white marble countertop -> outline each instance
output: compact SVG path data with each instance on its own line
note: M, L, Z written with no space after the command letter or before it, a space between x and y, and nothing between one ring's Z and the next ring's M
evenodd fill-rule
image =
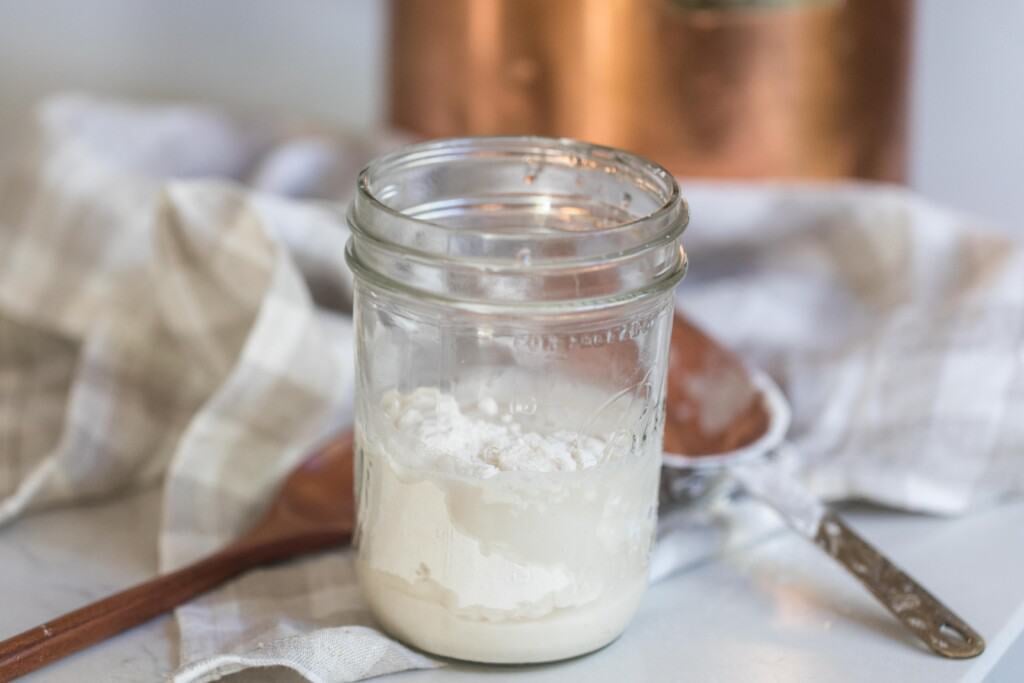
M946 661L927 653L849 577L841 573L811 545L785 531L771 532L752 544L672 576L651 588L635 621L620 640L600 652L561 664L531 667L484 667L457 664L441 670L398 674L391 679L417 683L471 680L539 682L572 680L601 681L866 681L986 681L1008 683L1024 679L1024 501L961 519L942 520L867 509L848 509L846 516L858 529L960 613L988 639L987 653L972 661ZM107 504L48 513L24 519L0 531L0 639L152 575L157 565L153 540L160 510L157 491L149 491ZM28 683L139 682L164 680L177 659L173 621L165 616L23 679ZM292 682L299 678L283 674L270 679ZM235 683L247 681L244 673L230 678Z

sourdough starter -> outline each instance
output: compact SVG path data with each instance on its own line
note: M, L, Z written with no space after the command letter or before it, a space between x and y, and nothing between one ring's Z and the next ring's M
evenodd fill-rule
M464 401L430 387L406 393L388 392L360 434L358 446L363 463L359 492L359 575L367 598L382 627L402 640L433 653L482 662L538 662L574 656L602 647L621 633L637 607L646 585L647 560L654 535L661 437L658 421L628 414L603 414L581 431L559 428L559 424L580 424L551 414L526 426L516 418L513 402L490 396ZM569 401L567 412L586 404Z

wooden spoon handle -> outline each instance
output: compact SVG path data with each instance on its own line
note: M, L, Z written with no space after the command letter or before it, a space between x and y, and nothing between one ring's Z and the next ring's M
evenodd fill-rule
M263 533L254 534L196 563L167 574L162 575L33 628L0 643L0 681L8 681L144 622L183 603L192 598L251 568L346 543L351 536L348 524L310 530L285 536L276 534L273 528L266 528Z
M0 681L8 681L148 620L219 584L251 566L250 554L233 547L171 573L162 575L33 628L0 643Z

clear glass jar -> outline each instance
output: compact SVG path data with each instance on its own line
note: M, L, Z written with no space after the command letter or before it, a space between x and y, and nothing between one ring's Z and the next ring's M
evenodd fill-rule
M687 265L679 240L688 215L673 177L659 166L620 151L567 140L536 138L469 138L413 145L372 162L361 174L351 212L347 259L355 275L357 492L357 566L366 597L379 623L395 637L429 652L474 661L510 663L556 660L595 650L617 637L632 617L646 587L647 567L655 531L668 348L675 287Z

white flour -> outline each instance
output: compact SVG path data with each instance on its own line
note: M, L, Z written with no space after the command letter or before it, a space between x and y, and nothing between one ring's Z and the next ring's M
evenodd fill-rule
M655 525L660 433L634 447L634 440L554 429L528 429L512 416L510 401L489 396L461 406L453 396L431 389L418 389L407 394L388 393L360 432L360 456L366 460L360 487L359 571L367 597L383 627L414 645L442 655L487 662L529 662L563 658L596 649L617 636L634 613L646 583L647 561ZM541 424L576 423L550 414Z
M500 408L498 401L491 397L480 398L472 412L464 413L453 396L434 389L421 388L405 395L391 391L382 400L383 414L397 429L414 438L422 450L418 455L419 461L435 469L488 479L502 471L529 471L538 472L573 471L595 465L601 458L607 445L603 440L569 431L560 430L544 435L524 430L508 413L496 421Z

